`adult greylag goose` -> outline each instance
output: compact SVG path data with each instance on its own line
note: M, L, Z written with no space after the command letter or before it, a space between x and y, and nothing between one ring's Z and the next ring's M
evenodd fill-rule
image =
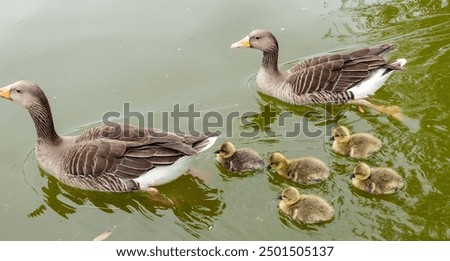
M269 165L266 167L269 169L274 169L279 175L289 179L295 182L306 185L315 184L321 182L325 180L329 177L330 173L329 168L323 162L316 158L312 157L305 157L294 159L288 159L282 154L278 152L274 152L269 157Z
M332 138L334 141L332 146L332 150L342 155L349 156L357 159L366 158L370 156L381 149L382 145L381 141L376 138L370 134L366 133L358 133L350 134L350 131L344 126L340 126L332 130Z
M286 71L279 71L278 66L278 57L279 47L276 38L268 31L259 29L253 31L241 40L232 44L230 48L253 48L263 51L262 65L257 75L256 82L260 92L291 104L308 104L332 102L337 103L353 102L373 108L388 114L398 113L398 107L389 107L377 106L365 101L358 101L366 98L380 88L390 75L396 70L402 69L407 59L398 59L392 62L387 62L383 56L395 47L391 44L385 44L359 50L345 54L336 54L320 56L299 62Z
M361 190L374 194L392 194L398 191L404 187L404 182L402 177L394 170L390 168L370 168L367 164L363 163L359 163L354 169L351 177L352 181L352 185Z
M180 176L187 170L189 161L194 155L207 149L214 144L217 137L210 133L193 136L176 134L153 129L147 129L115 123L100 126L88 129L78 136L59 136L55 130L49 102L45 94L37 84L27 81L19 81L0 89L0 96L18 103L28 110L34 123L37 134L37 141L35 147L36 158L42 168L62 182L70 186L90 190L121 192L143 190L170 182Z
M219 149L215 151L217 155L216 159L218 163L228 170L234 172L251 171L264 168L264 162L257 152L253 150L248 148L244 148L236 149L234 145L230 142L226 142L221 145Z
M289 187L284 189L281 194L278 198L280 200L279 205L280 210L285 214L288 215L295 220L299 221L303 223L310 224L319 223L328 221L332 219L334 215L334 210L332 206L327 202L319 196L311 195L303 195L294 187Z

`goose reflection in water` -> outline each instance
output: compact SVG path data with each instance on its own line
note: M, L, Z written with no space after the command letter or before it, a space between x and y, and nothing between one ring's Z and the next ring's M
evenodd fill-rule
M320 126L327 126L327 133L331 133L332 128L339 125L339 121L346 121L347 117L346 114L347 112L342 105L330 104L295 106L287 104L283 104L273 101L274 98L261 94L262 101L258 101L259 108L259 112L247 113L243 115L241 119L242 126L241 137L255 137L264 132L269 137L285 136L289 138L301 136L316 137L323 135L322 130L318 130Z
M46 177L47 181L46 185L41 187L37 192L42 194L44 203L27 215L31 218L38 218L43 215L45 215L49 208L62 217L70 220L70 216L85 207L94 207L103 212L112 214L122 211L132 214L137 212L143 215L151 221L155 221L166 216L166 211L171 210L176 217L181 221L180 224L184 229L195 237L199 237L199 231L211 228L216 218L222 214L225 205L221 198L221 190L209 187L200 179L191 175L183 175L178 179L171 183L158 188L161 194L152 194L143 192L123 193L98 192L92 191L82 190L70 187L62 183L39 168L41 176Z

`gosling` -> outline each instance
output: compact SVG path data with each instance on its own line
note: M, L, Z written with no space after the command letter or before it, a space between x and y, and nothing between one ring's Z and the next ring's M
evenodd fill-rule
M213 153L217 154L216 159L218 163L228 170L234 172L248 171L252 171L264 168L264 162L257 152L253 150L247 148L241 149L236 149L234 145L230 142L226 142L221 145L219 149Z
M349 130L345 126L340 126L332 130L332 140L334 140L332 147L332 150L340 154L344 155L349 156L356 159L366 158L376 152L380 150L381 146L382 146L381 141L369 134L365 133L356 133L351 135Z
M323 162L318 159L311 157L307 157L290 160L280 153L276 152L270 155L269 160L269 164L266 169L274 169L278 174L295 182L305 185L315 184L321 182L325 180L329 177L330 173L329 169Z
M280 200L279 205L280 210L285 214L288 215L294 219L307 224L313 224L331 220L334 215L334 211L331 205L319 196L311 195L301 195L297 189L293 187L289 187L284 189L278 199Z
M404 187L404 182L401 176L397 172L392 169L388 168L370 168L366 163L360 163L355 167L351 176L353 186L361 190L366 191L373 194L392 194Z

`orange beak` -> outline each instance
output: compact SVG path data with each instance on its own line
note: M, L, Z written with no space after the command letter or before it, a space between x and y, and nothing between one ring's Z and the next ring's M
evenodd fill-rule
M10 100L11 100L10 95L10 86L8 86L0 88L0 97Z
M229 47L231 48L250 48L251 46L249 40L250 40L248 34L246 37L239 41L234 43Z

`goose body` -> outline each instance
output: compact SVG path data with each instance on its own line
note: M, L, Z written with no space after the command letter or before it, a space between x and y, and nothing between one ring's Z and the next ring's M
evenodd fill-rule
M295 220L299 221L303 223L310 224L319 223L328 221L332 219L334 215L334 210L332 206L327 202L319 196L311 195L301 195L297 189L293 187L289 187L284 189L279 197L279 207L282 212Z
M316 158L312 157L306 157L290 160L280 153L276 152L270 155L268 168L276 170L278 174L295 182L305 185L320 183L328 178L330 174L329 168L323 162Z
M257 152L251 149L245 148L240 149L236 149L234 145L230 142L226 142L221 145L221 147L215 152L217 155L216 159L218 163L228 170L234 172L248 171L252 171L264 168L264 162Z
M370 168L366 163L360 163L355 167L352 176L351 174L352 181L352 185L360 190L368 192L374 194L392 194L404 187L404 183L403 179L397 172L392 169L388 168Z
M317 57L302 61L296 64L287 71L278 71L278 55L279 49L277 40L269 31L257 29L253 31L241 40L232 44L230 48L254 48L263 51L263 58L261 67L257 75L256 82L260 92L291 104L308 104L332 102L337 104L366 98L380 88L391 74L396 70L400 70L406 63L406 59L398 59L393 62L387 62L382 56L394 48L393 44L384 44L370 48L366 48L345 54L336 54Z
M381 141L369 134L365 133L360 133L350 134L350 131L345 126L340 126L332 130L332 138L334 141L332 146L332 150L342 155L349 156L357 159L366 158L370 156L374 153L380 150L382 145Z
M120 192L125 192L137 190L145 190L150 187L165 184L175 179L187 171L191 159L197 154L207 149L213 145L217 137L212 134L202 134L195 136L183 135L152 129L147 129L114 123L88 129L78 136L59 136L55 130L49 103L43 91L38 85L28 81L20 81L0 89L0 96L20 104L28 110L34 122L37 134L35 149L37 161L42 168L62 182L70 186L90 190Z

